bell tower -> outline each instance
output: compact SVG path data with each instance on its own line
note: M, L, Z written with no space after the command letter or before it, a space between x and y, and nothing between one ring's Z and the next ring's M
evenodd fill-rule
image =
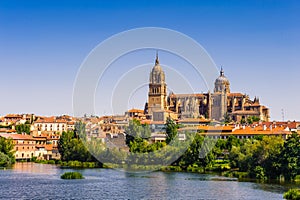
M167 94L166 88L167 86L165 82L165 74L161 67L159 63L158 53L156 53L156 55L155 64L150 73L149 87L148 96L148 114L153 115L151 114L155 111L162 111L166 109L167 108L166 104Z

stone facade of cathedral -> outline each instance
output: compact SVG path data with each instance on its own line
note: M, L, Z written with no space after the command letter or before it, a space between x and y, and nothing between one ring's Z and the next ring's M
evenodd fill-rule
M259 99L255 97L252 101L249 96L241 93L231 93L230 88L230 83L224 74L223 68L220 73L215 82L214 93L184 94L176 94L172 93L167 96L167 85L165 81L165 74L159 63L158 55L156 57L155 65L150 74L148 98L145 108L145 114L151 119L155 121L163 121L168 117L181 119L192 118L200 118L219 121L222 121L229 118L236 122L240 122L243 118L245 120L249 117L256 117L263 121L269 121L270 117L268 108L260 104Z

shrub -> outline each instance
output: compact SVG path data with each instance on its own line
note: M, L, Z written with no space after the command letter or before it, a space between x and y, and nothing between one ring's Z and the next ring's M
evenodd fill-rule
M7 155L1 152L0 153L0 167L6 167L11 166L12 162L10 157Z
M285 193L284 193L283 197L288 200L300 200L300 190L298 189L291 189L289 190Z
M49 160L48 159L47 164L55 164L55 161L53 160Z
M83 179L84 178L81 173L77 172L65 172L62 176L61 174L61 179Z
M33 157L29 160L32 162L36 162L37 161L37 157Z
M68 167L82 167L82 163L79 161L69 161L67 164Z
M300 175L296 175L294 179L295 182L300 182Z

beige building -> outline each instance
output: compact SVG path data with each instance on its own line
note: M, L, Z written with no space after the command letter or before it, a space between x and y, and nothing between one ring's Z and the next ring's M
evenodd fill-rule
M262 121L269 121L270 117L268 108L260 104L259 99L255 97L252 101L249 96L241 93L232 93L230 89L230 82L224 74L223 68L220 72L220 76L216 78L214 91L213 93L183 94L176 94L172 93L167 97L167 85L165 79L165 74L159 63L158 55L156 56L155 65L150 74L148 101L145 106L145 113L148 119L151 119L155 121L165 121L168 116L174 119L205 118L203 119L222 121L228 118L236 122L240 122L242 120L247 120L248 117L255 117Z
M16 160L28 160L35 156L35 150L36 141L33 137L29 135L15 134L10 134L2 133L4 134L0 134L0 138L1 137L8 139L12 139L13 140L15 156Z

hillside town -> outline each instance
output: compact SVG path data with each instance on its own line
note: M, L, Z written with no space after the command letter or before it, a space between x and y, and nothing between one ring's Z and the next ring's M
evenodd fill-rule
M83 121L86 125L86 136L89 138L98 138L105 142L112 142L121 148L125 146L125 136L126 138L125 127L129 125L129 121L134 119L138 120L143 124L149 124L151 131L151 142L166 141L166 135L164 132L165 121L157 121L147 120L143 110L131 109L124 113L124 115L114 116L92 117L76 118L68 115L47 117L43 116L37 116L33 114L10 114L0 117L0 137L13 139L14 146L14 152L16 160L29 160L33 158L49 160L50 159L60 159L58 148L58 142L63 131L74 131L76 121ZM261 135L274 135L283 137L285 139L294 132L300 133L300 122L292 121L278 122L280 121L266 122L254 122L251 124L240 124L238 123L224 124L204 119L178 119L176 122L181 125L180 132L180 138L184 140L184 131L195 132L209 137L225 139L232 135L240 139L252 138ZM22 126L29 126L29 132L17 130Z

